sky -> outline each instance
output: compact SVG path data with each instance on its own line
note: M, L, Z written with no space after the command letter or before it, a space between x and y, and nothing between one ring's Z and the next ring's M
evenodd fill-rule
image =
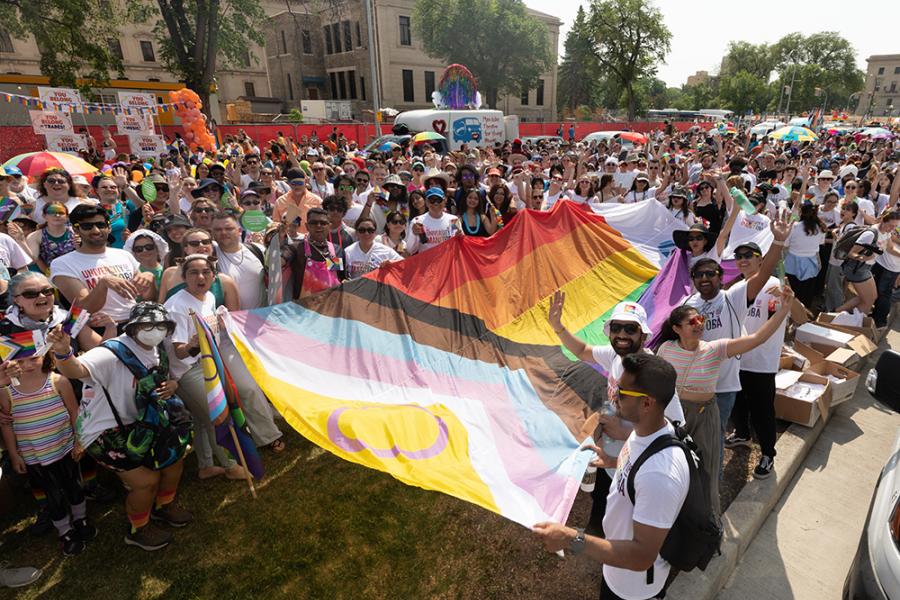
M671 87L681 87L689 76L700 69L716 73L729 41L742 40L754 43L774 43L787 34L798 31L808 34L823 31L836 31L851 42L856 51L859 68L865 71L867 57L880 54L900 54L900 37L892 34L900 18L900 2L883 0L858 0L848 3L831 0L756 0L752 2L728 2L705 0L651 0L662 13L665 22L672 34L671 49L664 64L659 65L657 76ZM587 9L590 2L575 0L525 0L526 5L536 10L556 16L562 20L558 51L563 55L565 36L575 17L580 3ZM753 14L763 15L754 19ZM875 23L885 24L879 28Z

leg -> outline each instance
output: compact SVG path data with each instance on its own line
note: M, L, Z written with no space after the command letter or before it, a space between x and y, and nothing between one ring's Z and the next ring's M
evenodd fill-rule
M719 413L720 423L720 432L718 438L719 453L720 455L719 461L720 467L724 462L724 443L725 433L727 429L727 423L736 400L736 392L723 392L715 394L715 399ZM723 474L721 467L718 475L720 479Z
M829 312L835 312L837 308L844 302L843 283L843 277L840 267L828 264L826 279L825 300L826 310Z
M158 490L160 478L160 472L153 471L144 467L140 467L132 470L117 473L120 478L129 490L125 502L126 512L132 528L132 533L142 528L148 523Z
M864 315L868 315L874 304L878 294L874 278L870 278L865 281L853 284L858 295L859 301L857 308Z
M160 471L160 482L151 516L152 519L164 522L170 526L178 528L186 526L192 522L193 518L190 512L180 507L174 502L183 469L183 459Z
M59 535L63 536L71 530L71 524L68 511L68 507L65 497L65 491L58 484L57 479L50 471L51 466L35 465L27 465L27 476L32 486L36 485L44 491L47 509L51 520Z
M220 352L225 365L231 375L240 396L251 434L258 447L268 445L282 437L282 433L275 424L272 407L246 367L230 338L225 340L220 345Z
M898 273L889 271L877 263L873 268L873 276L876 282L876 299L874 305L873 317L875 322L876 327L884 327L887 323L887 319L891 306L891 300L894 289L894 283L897 279Z
M718 444L718 440L721 436L717 402L713 401L705 404L686 402L682 402L686 420L685 429L697 445L700 453L701 463L708 476L710 488L709 493L710 503L717 518L721 517L720 502L718 494L719 486L719 479L718 474L721 467L721 462Z
M774 401L775 397L775 373L747 373L747 381L752 392L753 401L750 410L750 414L760 445L762 454L771 458L775 457L776 426ZM742 384L744 380L744 372L742 371Z
M198 461L199 471L201 478L222 473L214 467L213 455L224 468L229 468L235 465L224 450L218 446L215 437L215 432L209 416L202 370L198 360L179 380L178 396L181 398L192 415L195 429L194 446Z
M731 419L734 425L734 433L737 437L745 439L750 439L751 435L749 418L752 399L749 393L747 385L745 382L745 372L740 370L739 374L742 390L736 393L736 399L731 414Z
M591 492L592 500L591 511L588 524L585 529L588 534L595 535L604 536L602 523L606 508L607 498L612 481L611 477L607 473L605 469L598 469L594 491Z

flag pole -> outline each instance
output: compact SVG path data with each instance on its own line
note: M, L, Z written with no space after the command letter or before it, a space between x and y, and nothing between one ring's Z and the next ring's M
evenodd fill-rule
M244 456L243 451L238 439L233 422L229 426L230 433L241 462L252 497L256 500L257 494L252 479L247 462Z

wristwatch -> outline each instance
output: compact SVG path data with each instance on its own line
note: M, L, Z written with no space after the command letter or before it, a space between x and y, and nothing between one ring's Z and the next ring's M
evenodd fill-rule
M577 533L575 538L571 542L569 548L570 552L575 555L579 554L583 551L585 544L585 536L583 528L576 528Z

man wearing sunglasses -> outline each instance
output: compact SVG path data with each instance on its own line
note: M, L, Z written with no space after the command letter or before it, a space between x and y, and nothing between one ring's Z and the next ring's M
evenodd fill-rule
M148 297L154 288L154 273L140 272L140 265L130 252L108 247L110 225L107 213L101 206L83 204L78 206L70 213L69 218L74 230L81 237L81 246L76 250L54 259L50 265L52 283L57 287L70 303L78 300L84 309L91 313L103 312L119 324L127 322L137 296Z
M291 189L288 193L281 196L276 201L272 217L273 221L280 222L286 220L289 215L297 215L300 220L297 231L302 234L306 233L307 214L310 208L317 208L322 206L322 199L307 188L308 178L305 172L298 168L292 168L287 171L286 176Z
M607 374L607 401L612 408L617 397L619 382L623 373L622 357L639 352L651 353L644 345L652 334L647 320L646 313L642 306L633 302L623 302L618 304L603 327L610 344L590 346L567 330L561 323L565 300L565 292L557 291L553 296L548 317L551 326L565 347L582 361L600 366ZM603 434L603 449L609 456L617 456L635 425L618 417L611 411L601 412L600 421ZM602 521L606 510L606 501L615 468L598 471L596 485L592 494L593 504L586 532L603 535ZM673 401L666 406L665 415L669 421L682 423L686 421L676 393Z

